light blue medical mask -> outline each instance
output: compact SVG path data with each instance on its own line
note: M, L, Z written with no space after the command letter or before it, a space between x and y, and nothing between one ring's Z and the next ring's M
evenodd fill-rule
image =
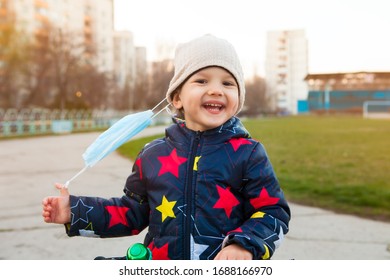
M65 183L65 187L68 187L69 183L90 167L94 166L98 162L108 155L150 125L153 118L163 111L167 109L170 104L169 104L156 113L152 112L166 100L164 99L151 110L136 113L128 115L122 118L115 123L108 129L101 134L86 150L82 155L85 165L83 169L78 172L78 173Z

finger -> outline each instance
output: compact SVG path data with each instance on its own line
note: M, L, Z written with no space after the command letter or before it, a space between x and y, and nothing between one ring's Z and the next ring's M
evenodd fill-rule
M45 211L43 211L42 214L43 220L48 223L51 222L51 216L49 212Z
M45 198L44 198L43 202L42 200L43 209L46 209L51 206L52 202L53 204L53 198L55 197L47 197Z
M65 185L60 183L55 183L55 187L59 190L63 189L64 187L65 189Z
M52 221L50 216L43 216L43 218L44 222L49 223L53 222Z
M64 185L59 183L56 183L55 185L58 190L60 190L60 195L63 196L68 196L69 194L68 188Z
M45 206L48 204L48 198L47 197L42 200L42 205Z
M42 210L42 215L45 219L46 218L50 216L50 213L49 212L44 210L43 212Z
M61 196L69 196L69 192L67 187L63 187L60 191Z

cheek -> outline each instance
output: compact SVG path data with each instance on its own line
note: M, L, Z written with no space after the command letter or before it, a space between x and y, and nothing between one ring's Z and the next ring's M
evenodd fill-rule
M233 94L231 97L231 102L235 105L233 106L238 108L239 104L239 100L240 100L239 96L236 92L236 94Z

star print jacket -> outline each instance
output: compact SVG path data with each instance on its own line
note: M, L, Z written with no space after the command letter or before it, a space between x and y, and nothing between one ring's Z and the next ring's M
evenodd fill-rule
M67 228L68 235L96 236L101 238L134 235L148 227L144 242L152 251L153 259L213 259L223 247L233 243L240 245L252 253L254 259L269 259L287 232L290 218L290 210L263 145L251 138L239 120L234 117L222 126L205 132L197 132L187 129L183 122L177 121L166 129L166 137L154 141L145 146L138 156L124 187L124 193L122 197L106 199L94 197L81 197L71 196L71 222Z

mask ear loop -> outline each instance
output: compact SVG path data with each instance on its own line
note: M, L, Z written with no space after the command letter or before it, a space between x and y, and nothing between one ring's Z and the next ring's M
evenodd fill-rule
M169 103L161 109L152 116L151 119L155 118L158 115L165 110L171 117L175 117L174 113L173 113L169 107L172 106L173 106L172 103L168 102L169 101L166 98L164 99L157 104L152 110L153 111L157 109L162 103L166 101Z
M169 103L152 116L151 119L153 119L158 115L165 110L166 112L172 116L172 112L170 111L169 106L173 104ZM156 107L151 110L153 111ZM161 102L160 103L161 105Z
M168 102L168 106L170 104L165 97L164 99L160 101L157 105L154 105L156 106L152 109L150 110L152 111L156 110L160 105L166 101ZM155 114L157 114L161 112L160 110L158 113Z
M172 117L175 117L174 111L173 113L169 107L174 105L171 104L173 103L170 103L164 108L168 114Z

